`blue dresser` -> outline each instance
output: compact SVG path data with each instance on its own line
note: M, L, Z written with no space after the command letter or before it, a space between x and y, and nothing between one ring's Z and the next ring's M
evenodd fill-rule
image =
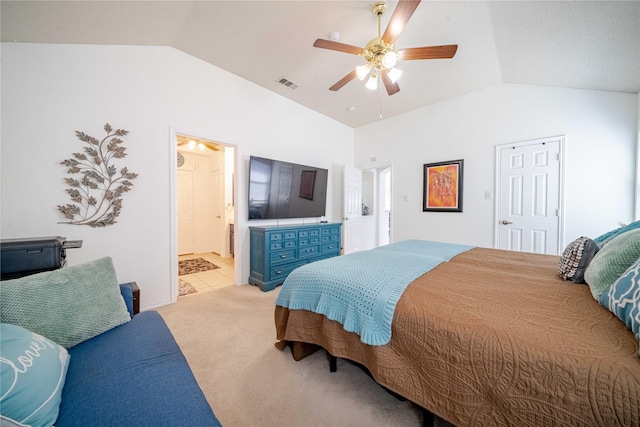
M341 223L327 223L325 224L291 225L281 226L250 227L250 270L249 283L260 287L261 291L269 291L282 284L290 272L304 264L340 255L341 247Z

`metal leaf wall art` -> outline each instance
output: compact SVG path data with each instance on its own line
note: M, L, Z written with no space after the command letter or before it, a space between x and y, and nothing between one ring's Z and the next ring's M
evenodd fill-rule
M137 178L138 174L129 171L127 167L122 167L119 171L114 163L115 159L120 159L126 156L126 151L121 138L127 135L128 131L121 129L114 130L108 123L103 127L107 135L101 140L88 135L83 132L76 131L77 138L88 145L83 147L84 153L73 153L72 157L61 162L67 168L67 173L74 176L63 178L69 188L65 190L69 195L72 203L56 206L68 221L62 221L58 223L80 225L88 225L92 227L103 227L115 224L122 208L122 195L130 190L133 184L131 180Z

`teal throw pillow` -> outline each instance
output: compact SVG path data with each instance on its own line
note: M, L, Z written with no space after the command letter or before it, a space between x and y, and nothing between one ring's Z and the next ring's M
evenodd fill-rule
M18 325L44 336L67 348L71 347L106 331L129 321L130 316L120 291L114 267L111 258L107 257L83 264L10 280L0 281L0 318L4 322Z
M585 280L589 286L594 297L597 301L602 294L608 291L610 286L640 257L640 229L635 229L624 233L616 237L598 251L585 272Z
M616 229L610 231L602 235L595 238L594 240L601 248L616 237L628 231L635 229L640 228L640 221L636 221L624 226L622 226Z
M602 295L599 301L602 305L606 307L620 319L624 322L629 329L635 334L636 338L640 341L640 257L621 277L617 279L607 292Z
M18 326L2 323L0 327L0 359L1 363L0 400L0 425L53 426L58 416L62 390L64 385L70 357L67 350L49 339Z

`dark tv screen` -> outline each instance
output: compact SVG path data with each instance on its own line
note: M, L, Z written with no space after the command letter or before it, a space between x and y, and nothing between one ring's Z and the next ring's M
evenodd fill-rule
M328 170L320 168L259 157L250 156L248 202L249 220L270 219L305 218L325 216Z

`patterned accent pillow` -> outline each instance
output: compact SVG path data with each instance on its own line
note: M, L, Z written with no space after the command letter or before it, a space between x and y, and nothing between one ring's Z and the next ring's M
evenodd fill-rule
M0 317L3 322L18 325L44 336L65 347L69 348L113 328L129 321L130 316L120 290L111 258L107 257L98 260L11 280L0 281Z
M580 237L569 244L565 249L561 257L558 270L558 274L564 279L576 283L584 283L584 274L589 264L599 249L598 243L587 237Z
M602 294L607 292L612 284L640 257L640 229L635 229L624 233L616 237L603 247L599 251L595 256L585 272L585 279L595 299L598 300Z
M58 417L62 391L65 381L70 357L66 349L44 337L18 326L2 323L0 327L1 378L0 383L0 425L33 426L52 426Z
M619 279L617 279L607 292L602 295L599 301L602 305L606 307L620 319L624 322L629 329L635 334L636 338L640 341L640 257ZM640 355L640 348L638 354Z

